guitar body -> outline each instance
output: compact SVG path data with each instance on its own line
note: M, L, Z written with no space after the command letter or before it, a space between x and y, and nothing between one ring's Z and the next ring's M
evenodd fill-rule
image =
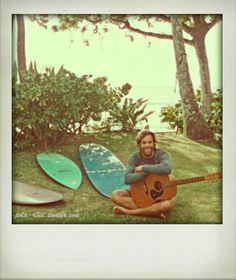
M157 175L153 173L148 174L145 178L130 185L132 197L135 203L138 207L143 208L147 207L158 201L171 199L175 195L177 191L177 185L181 185L198 182L203 181L208 181L217 180L222 178L222 172L216 172L202 176L200 176L189 178L174 180L171 177L171 175Z
M167 200L172 198L176 194L177 190L176 184L173 181L173 185L171 182L171 176L169 175L157 175L153 173L149 173L144 179L138 181L133 184L130 185L131 189L131 194L133 199L135 203L138 207L143 208L147 207L156 202L163 200ZM165 185L168 185L168 188L165 187Z

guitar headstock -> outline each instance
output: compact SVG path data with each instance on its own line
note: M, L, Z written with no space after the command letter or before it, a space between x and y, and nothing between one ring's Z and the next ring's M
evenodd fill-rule
M216 173L211 173L204 176L206 178L204 179L208 181L213 180L217 180L222 178L222 172L214 172Z

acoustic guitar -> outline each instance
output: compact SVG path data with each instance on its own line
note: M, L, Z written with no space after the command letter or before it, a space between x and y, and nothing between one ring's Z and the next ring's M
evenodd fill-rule
M145 178L134 183L130 185L131 189L131 194L134 201L137 206L143 208L149 206L154 203L158 201L171 199L175 195L177 191L177 185L182 185L202 181L206 181L217 180L221 178L222 174L218 172L209 174L203 176L188 178L184 179L172 180L170 175L157 175L153 173L148 174Z

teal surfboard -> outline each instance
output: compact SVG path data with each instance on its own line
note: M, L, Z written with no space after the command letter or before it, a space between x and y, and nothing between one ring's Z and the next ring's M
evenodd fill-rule
M72 189L77 189L80 187L82 180L82 175L80 170L78 166L75 162L68 158L60 154L56 153L49 153L43 152L45 153L41 153L37 154L37 160L40 166L46 173L48 175L56 181L65 186Z
M95 188L103 195L110 198L112 192L117 189L127 189L129 188L124 182L125 167L121 161L117 158L115 154L105 147L101 145L93 143L87 144L82 144L79 149L80 159L87 175Z

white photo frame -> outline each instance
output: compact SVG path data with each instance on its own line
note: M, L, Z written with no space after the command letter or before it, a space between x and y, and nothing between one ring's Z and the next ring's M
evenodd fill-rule
M1 210L1 279L132 279L210 279L214 278L225 279L236 279L235 226L235 181L235 118L236 91L235 50L236 2L232 0L196 0L192 1L184 0L177 1L171 0L144 0L130 1L92 0L46 1L38 2L26 0L1 0L1 119L1 172L0 176L1 184L0 192ZM11 26L12 14L42 14L45 13L88 13L93 14L110 13L123 14L135 13L216 14L223 14L223 90L224 94L223 107L224 134L223 135L223 225L217 225L15 225L11 223L11 182L12 178L11 133Z

